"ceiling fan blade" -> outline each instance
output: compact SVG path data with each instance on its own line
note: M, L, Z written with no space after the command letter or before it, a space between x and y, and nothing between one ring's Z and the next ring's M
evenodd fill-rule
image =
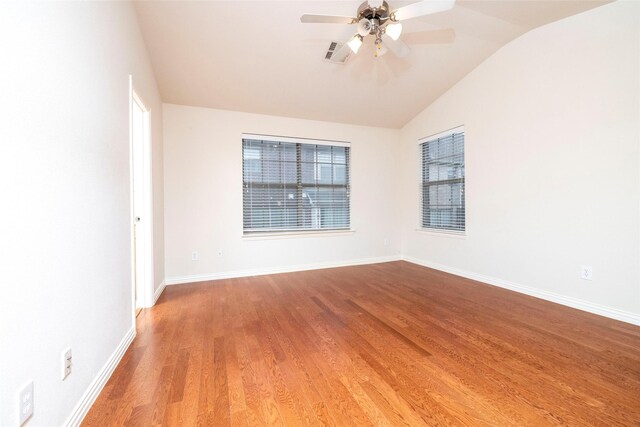
M400 21L437 13L452 9L455 3L455 0L423 0L397 9L391 14L395 20Z
M344 16L322 15L303 14L299 20L303 23L324 23L347 24L353 24L357 22L357 19L355 18Z
M385 33L382 37L382 41L385 46L398 57L402 58L406 56L410 53L410 48L402 40L398 39L399 40L394 40Z

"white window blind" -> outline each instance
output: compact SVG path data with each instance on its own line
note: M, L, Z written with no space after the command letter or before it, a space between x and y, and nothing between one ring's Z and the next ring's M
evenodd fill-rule
M245 134L243 138L243 226L245 234L264 232L284 231L348 229L350 225L349 144L301 140Z
M456 231L465 231L465 174L464 151L464 130L460 128L438 136L425 139L420 145L422 160L422 198L421 227L427 228Z

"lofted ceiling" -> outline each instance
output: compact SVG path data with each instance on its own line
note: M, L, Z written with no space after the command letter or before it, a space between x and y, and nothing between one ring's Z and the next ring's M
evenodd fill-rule
M329 63L322 60L331 41L347 41L355 32L354 26L335 24L301 24L299 17L305 13L355 16L359 1L135 1L137 14L163 100L170 103L371 126L400 128L500 47L533 28L602 5L608 1L574 0L458 0L454 8L449 11L404 22L402 38L411 48L411 53L401 60L390 52L380 58L374 58L371 37L366 40L358 55L352 55L346 64ZM392 9L412 2L389 0Z

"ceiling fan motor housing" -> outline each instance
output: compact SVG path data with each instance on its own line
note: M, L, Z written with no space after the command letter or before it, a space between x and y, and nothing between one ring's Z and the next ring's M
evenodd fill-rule
M378 30L386 25L390 19L390 9L387 2L383 1L381 6L376 8L370 6L367 0L360 5L358 9L358 28L361 35L363 35L362 32L367 32L372 35L377 34Z

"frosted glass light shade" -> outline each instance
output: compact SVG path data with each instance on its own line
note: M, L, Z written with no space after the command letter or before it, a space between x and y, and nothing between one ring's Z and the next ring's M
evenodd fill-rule
M385 32L390 38L394 40L398 40L402 32L402 24L400 23L391 23L386 26L385 31Z
M363 37L358 34L357 34L347 43L350 49L351 49L356 55L363 42Z

